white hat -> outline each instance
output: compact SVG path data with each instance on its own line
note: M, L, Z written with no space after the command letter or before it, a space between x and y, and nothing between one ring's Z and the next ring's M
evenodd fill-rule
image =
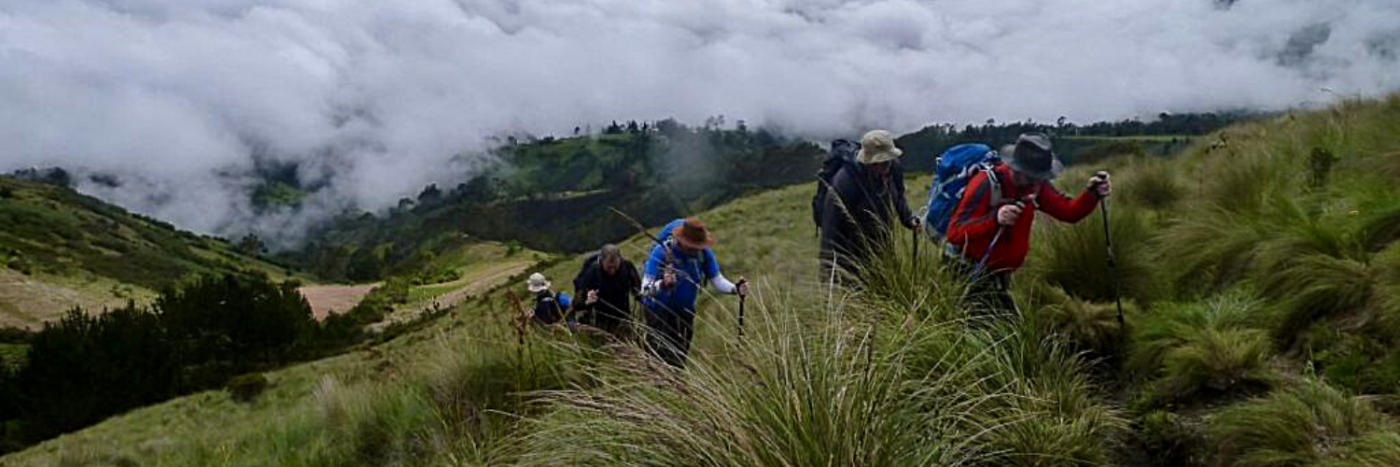
M532 293L537 293L549 289L552 285L543 274L537 272L530 275L528 279L528 290Z
M857 162L869 165L895 160L902 156L902 150L896 147L893 135L885 130L873 130L866 133L861 140L861 149L857 157Z

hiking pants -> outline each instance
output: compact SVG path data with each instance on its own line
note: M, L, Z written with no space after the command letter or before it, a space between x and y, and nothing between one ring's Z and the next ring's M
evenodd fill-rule
M646 341L648 351L669 365L678 368L684 368L694 331L693 323L694 315L694 309L681 309L673 310L658 306L656 309L646 308L646 324L648 329Z
M996 320L1008 320L1015 317L1016 306L1009 290L1011 283L1011 272L998 272L976 271L976 265L962 258L947 256L957 273L971 279L963 297L963 303L968 309L970 318L980 323Z

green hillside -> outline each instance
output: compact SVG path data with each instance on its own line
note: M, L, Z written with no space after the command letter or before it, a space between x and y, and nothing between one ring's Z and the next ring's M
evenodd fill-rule
M1011 324L967 326L959 279L944 271L934 247L924 244L915 260L905 232L865 275L866 288L831 288L817 275L815 242L807 211L812 187L804 184L748 196L701 214L719 237L716 253L727 275L755 280L743 337L737 333L735 298L703 298L691 367L676 374L650 364L629 347L598 346L589 337L531 329L519 336L512 327L509 294L524 293L519 281L456 307L428 326L365 350L267 373L271 387L251 403L236 402L224 391L205 392L138 410L0 459L0 465L637 465L1297 466L1393 466L1400 462L1400 330L1400 96L1231 127L1203 138L1172 159L1121 156L1102 162L1116 174L1112 229L1127 309L1127 329L1117 324L1099 214L1074 227L1039 221L1031 258L1014 285L1021 312ZM557 285L568 281L578 264L566 261L546 269ZM1082 186L1090 169L1080 168L1057 183L1067 190ZM637 237L623 245L629 257L640 257L649 245ZM909 179L911 200L920 201L927 178Z
M153 291L193 273L263 273L279 279L293 274L282 267L248 256L226 241L178 230L166 223L142 216L60 186L0 175L0 263L0 325L34 326L78 305L93 311L122 304L131 299L143 301L154 297Z
M772 135L767 130L692 128L667 120L656 123L609 128L599 135L517 141L513 139L495 150L497 159L470 180L455 187L428 186L415 198L406 198L384 216L362 214L338 219L313 233L313 240L302 250L285 256L326 278L368 281L417 269L422 254L442 254L445 247L465 236L520 245L542 251L581 252L635 233L608 209L615 206L648 223L660 223L686 213L698 212L749 193L810 179L822 160L822 150L812 143Z

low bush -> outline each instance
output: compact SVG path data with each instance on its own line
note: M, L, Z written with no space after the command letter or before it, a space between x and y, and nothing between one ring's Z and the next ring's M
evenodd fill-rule
M261 373L250 373L237 376L229 380L225 385L225 389L233 400L240 402L249 403L256 399L259 395L267 389L270 383L266 377Z

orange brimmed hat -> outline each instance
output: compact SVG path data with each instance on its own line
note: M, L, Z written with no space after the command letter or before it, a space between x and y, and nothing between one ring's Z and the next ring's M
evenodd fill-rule
M711 246L716 242L713 236L698 218L690 217L685 219L683 223L672 230L671 234L679 244L687 248L694 249L703 249Z

